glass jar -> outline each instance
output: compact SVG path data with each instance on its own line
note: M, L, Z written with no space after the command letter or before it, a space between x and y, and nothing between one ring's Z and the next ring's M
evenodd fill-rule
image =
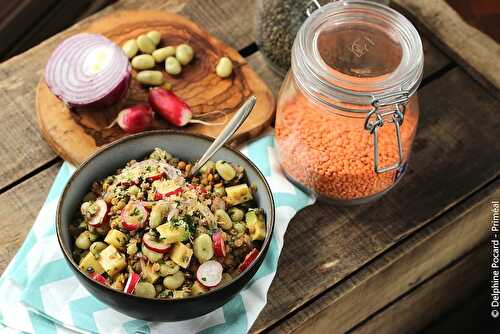
M319 8L312 13L299 30L292 47L291 68L282 85L278 100L276 122L276 138L281 166L291 180L323 198L327 198L339 203L354 204L370 201L384 194L400 180L406 169L417 126L419 111L416 91L421 81L423 65L423 54L421 40L415 28L405 17L387 6L372 2L359 0L332 2Z

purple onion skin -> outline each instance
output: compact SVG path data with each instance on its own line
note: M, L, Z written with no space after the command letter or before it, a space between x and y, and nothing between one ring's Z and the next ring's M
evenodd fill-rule
M92 102L88 104L82 104L66 103L70 109L75 110L103 109L114 105L123 98L125 97L128 90L131 79L131 71L130 66L127 72L121 82L111 91L104 97L96 101Z

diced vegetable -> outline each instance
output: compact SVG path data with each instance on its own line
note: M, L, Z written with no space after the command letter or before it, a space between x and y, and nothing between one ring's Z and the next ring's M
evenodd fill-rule
M217 232L212 235L212 236L214 252L216 257L225 257L226 255L225 241L224 234L221 232Z
M88 211L93 210L87 214L91 215L89 221L88 219L88 224L91 226L95 227L99 227L103 226L107 224L109 220L108 211L108 206L106 202L104 200L100 199L92 203L90 207L88 207Z
M206 287L199 282L197 281L195 281L191 289L191 295L195 296L200 295L209 291Z
M45 68L45 79L50 91L71 107L78 108L101 108L113 105L124 96L128 88L131 75L131 69L127 56L122 49L108 39L101 35L85 33L81 33L72 36L63 41L52 54Z
M165 241L167 240L163 239L159 239L155 238L152 234L148 233L145 233L143 237L143 244L148 248L153 251L159 253L164 253L168 252L171 247L171 243Z
M226 187L227 199L228 204L232 205L232 206L240 204L249 201L253 199L251 192L247 184L240 184L238 185L233 186L229 187Z
M142 276L146 281L152 284L154 284L158 279L160 277L159 272L154 270L154 264L150 262L146 262L141 259L141 262Z
M108 283L105 277L100 274L96 273L92 273L94 274L91 274L91 278L96 281L102 284L106 284Z
M161 276L165 276L172 275L179 271L179 265L178 265L174 262L170 260L169 260L164 263L160 264L160 274Z
M98 261L104 270L109 276L113 276L117 273L124 269L127 265L125 256L118 251L114 246L110 244L107 248L101 251Z
M189 238L190 234L186 225L182 220L174 222L168 222L157 227L156 229L160 235L160 239L166 243L171 244L187 240Z
M107 244L103 242L98 241L93 243L92 243L90 247L90 252L96 256L103 250L108 246Z
M220 160L216 162L215 167L215 168L217 172L225 181L229 181L233 179L236 175L236 172L234 168L230 164L225 161L221 160Z
M156 295L156 291L154 285L148 282L139 282L136 287L134 293L134 295L141 297L148 298L154 298Z
M166 276L163 280L163 285L168 289L174 290L178 288L183 284L185 279L184 274L180 271L179 271L175 273L176 274Z
M105 271L104 269L91 252L88 252L86 256L82 258L79 264L79 268L83 271L87 273L91 273L92 272L96 273L101 274Z
M206 262L212 258L214 254L214 250L212 241L209 235L205 233L203 233L193 240L193 250L194 254L200 263Z
M122 210L121 214L122 224L124 228L130 231L133 231L139 228L145 227L148 216L148 212L145 208L140 202L136 201L130 201Z
M258 255L259 254L259 250L256 248L254 248L248 253L242 263L240 264L239 269L242 272L249 267Z
M223 269L222 265L218 262L214 260L210 260L201 264L198 269L196 275L198 281L203 285L207 287L215 287L221 282Z
M76 247L77 247L84 250L89 249L91 245L90 234L90 232L86 230L87 231L84 231L76 238L75 243Z
M140 275L134 272L130 272L124 290L125 293L132 294L140 280Z
M170 196L172 196L177 195L182 193L183 189L172 180L165 180L160 182L159 182L156 187L155 198L156 201L161 200Z
M152 250L144 245L142 248L142 254L148 258L151 262L158 262L162 260L163 258L163 253L157 252L153 250Z
M217 209L214 214L218 221L222 223L221 225L222 229L226 230L230 230L232 228L233 224L231 219L227 213L223 210L221 209Z
M107 234L104 240L107 244L112 245L116 248L122 250L123 250L128 240L128 239L127 235L120 231L116 229L111 229Z
M160 225L162 220L166 214L170 207L170 204L168 203L163 202L159 202L152 207L149 219L149 225L151 228L155 228L159 226Z
M185 269L189 266L190 261L193 254L193 250L185 245L179 242L177 243L176 243L170 255L171 260L177 264L181 267Z
M245 216L246 225L249 231L250 235L252 241L259 240L264 240L266 236L266 227L264 219L262 212L253 210L247 212Z

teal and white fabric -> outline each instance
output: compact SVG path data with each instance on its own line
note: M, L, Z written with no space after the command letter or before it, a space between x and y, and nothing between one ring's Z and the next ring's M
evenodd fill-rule
M115 311L98 301L81 286L66 263L59 248L55 232L55 214L58 199L68 179L75 170L68 162L63 164L48 195L47 199L24 243L0 279L0 334L25 332L30 333L140 333L205 333L245 333L252 325L266 303L268 290L276 272L278 260L283 244L283 238L289 222L298 210L312 203L313 199L291 184L281 173L276 157L273 137L268 135L257 140L242 148L242 152L248 156L262 171L270 185L275 199L276 211L276 221L274 235L267 255L262 266L252 280L239 294L223 307L197 319L171 323L152 323L131 318Z

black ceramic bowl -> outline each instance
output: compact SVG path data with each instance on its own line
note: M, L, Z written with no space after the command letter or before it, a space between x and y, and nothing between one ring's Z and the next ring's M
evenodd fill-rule
M78 168L67 184L58 205L56 223L57 236L65 258L69 265L85 288L99 300L113 308L132 317L152 321L176 321L194 318L213 311L227 302L242 289L254 275L262 263L268 249L272 235L274 223L274 201L269 187L264 177L254 164L239 152L226 146L222 148L214 155L213 160L221 159L237 163L245 168L250 183L255 183L257 187L255 198L259 207L264 209L266 217L267 235L260 252L254 263L231 282L209 292L199 296L168 300L144 298L128 294L114 290L91 279L79 270L71 255L74 245L68 226L74 218L84 196L89 190L94 181L113 174L117 168L123 166L132 159L142 159L156 147L167 149L170 153L184 160L193 161L200 157L211 143L211 139L203 136L194 135L171 131L153 131L129 136L110 145L100 150Z

